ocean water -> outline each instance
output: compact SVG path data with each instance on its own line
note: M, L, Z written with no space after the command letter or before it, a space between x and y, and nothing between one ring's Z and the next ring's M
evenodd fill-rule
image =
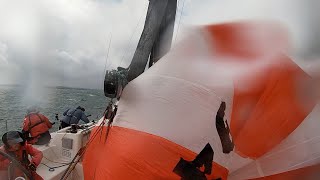
M59 124L55 119L55 113L59 114L59 118L62 119L62 113L68 108L76 107L80 105L86 109L85 114L90 115L89 120L96 120L101 118L105 109L108 104L108 99L103 95L103 90L83 89L60 87L47 87L39 89L32 89L21 86L0 85L0 138L6 131L13 130L21 130L24 117L25 117L27 108L35 104L39 109L41 113L48 117L51 122L57 122L50 131L57 131Z

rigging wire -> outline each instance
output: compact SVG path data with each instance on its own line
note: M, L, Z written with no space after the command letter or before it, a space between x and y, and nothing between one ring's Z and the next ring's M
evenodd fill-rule
M112 37L112 30L110 33L110 37L108 46L107 53L105 61L104 71L103 71L101 76L102 78L102 85L104 80L104 75L107 70L111 64L111 62L107 68L107 64L109 56L110 49Z
M110 36L109 43L107 51L106 59L105 64L105 72L107 69L111 64L110 63L108 67L106 67L107 65L107 63L109 56L110 49L111 45L112 37L112 33L111 31Z
M53 167L46 165L48 164L42 163L41 164L49 168L49 172L50 170L51 172L55 170L57 168L63 167L68 165L72 163L70 163L57 166L53 166Z
M64 180L68 178L68 177L74 169L76 165L82 158L85 152L88 147L92 142L100 131L103 131L103 128L105 124L106 120L105 113L106 115L107 110L107 108L104 113L104 117L102 122L101 122L92 136L88 142L81 148L79 150L71 162L68 167L65 171L63 175L60 180Z
M51 162L59 164L70 164L70 162L59 162L51 160L48 158L44 156L43 155L44 158Z
M180 26L181 21L184 8L184 7L186 0L183 0L181 11L179 20L177 29L174 41L175 44L177 39L177 38Z
M108 116L109 115L105 113L108 113L113 112L113 100L112 98L109 104L106 109L104 116L104 118ZM106 134L104 143L106 143L108 137L109 131L111 127L112 121L113 123L113 118L110 118L107 124ZM97 165L100 161L100 159L97 160L99 161L95 164L93 180L95 179L96 172L97 168ZM100 138L99 142L101 143L101 140L103 131L101 131Z
M89 146L93 139L95 139L96 135L101 131L105 123L104 120L98 127L98 128L93 135L90 141L88 142L87 143L84 147L79 149L79 150L71 162L63 175L60 180L64 180L68 178L71 173L74 169L77 163L80 161L84 154L88 146ZM78 159L76 158L79 157Z
M143 17L143 15L145 15L145 13L144 13L143 12L139 18L138 22L134 29L132 34L131 35L130 40L129 38L129 43L127 44L129 44L127 48L127 51L124 51L128 53L130 49L132 42L133 37L136 32ZM126 53L123 53L123 55L119 64L120 67L125 57ZM145 12L148 7L148 3L146 7L145 6L144 12ZM152 9L152 8L153 7L149 8Z
M50 167L45 164L44 165L50 168L55 168L64 166L69 165L69 166L65 172L61 179L64 179L68 177L75 167L76 163L77 164L84 154L86 150L91 143L99 133L100 132L102 136L103 128L104 124L105 126L105 119L106 121L105 114L104 117L104 118L93 135L83 148L80 149L74 158L70 163L55 167ZM135 28L134 29L133 33L132 33L129 41L129 45L128 49L129 49L132 39L136 31L139 26L140 22L141 21L144 14L143 13L140 17L138 22ZM109 132L111 125L112 122L108 122L107 125L105 141L107 140ZM105 71L106 69L108 56L109 56L110 45L111 43L112 34L111 33L108 50L106 58L105 67ZM185 1L184 0L183 4L179 22L178 27L178 31L181 19L183 9ZM119 65L120 66L125 57L125 54L123 54L122 58ZM151 5L150 10L152 10L152 6ZM104 114L107 112L105 110L105 112ZM176 37L174 38L177 38L177 34ZM148 7L147 5L146 9ZM78 159L76 158L79 157Z

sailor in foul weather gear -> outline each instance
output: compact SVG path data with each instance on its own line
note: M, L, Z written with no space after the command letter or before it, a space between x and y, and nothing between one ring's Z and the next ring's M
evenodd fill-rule
M60 129L70 126L72 124L78 124L80 120L84 121L85 123L89 123L89 119L87 117L84 112L86 110L83 107L79 106L75 109L67 109L63 114L64 116L62 120L61 119L61 124L59 128Z
M9 155L14 158L31 173L32 177L36 180L43 180L43 178L36 173L36 169L37 167L40 163L43 157L43 153L35 148L30 144L27 144L21 132L15 131L9 131L2 136L2 141L4 145L0 147L0 151L1 151ZM10 165L10 160L0 155L0 170L7 170ZM21 176L22 172L22 171L15 167L13 167L12 171L15 177L16 176ZM31 157L30 159L28 158Z
M49 129L52 128L53 123L51 123L47 117L42 114L40 114L38 110L34 107L32 107L27 110L27 114L24 119L23 124L23 134L25 134L27 139L28 143L32 144L41 145L48 144L51 138L50 134Z

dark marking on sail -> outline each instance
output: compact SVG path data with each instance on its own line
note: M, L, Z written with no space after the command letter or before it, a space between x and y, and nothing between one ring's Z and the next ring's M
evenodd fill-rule
M208 143L204 148L196 157L193 161L188 161L181 158L173 170L174 173L180 176L182 180L207 180L206 176L204 175L210 175L212 172L212 164L213 160L214 152L210 144ZM199 169L203 166L205 167L204 172Z
M218 111L217 110L216 119L216 128L220 138L222 146L223 152L223 153L227 154L234 150L234 144L231 139L230 136L230 129L228 123L224 121L225 111L226 107L226 103L225 102L221 102L221 104Z

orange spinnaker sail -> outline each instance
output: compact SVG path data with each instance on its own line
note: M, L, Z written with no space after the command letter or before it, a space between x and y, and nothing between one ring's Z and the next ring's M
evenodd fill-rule
M317 121L320 111L316 104L316 99L303 90L311 89L314 79L307 74L307 70L301 68L286 54L290 48L286 31L277 24L256 22L239 22L213 25L192 29L183 41L168 54L140 76L128 84L123 92L115 119L105 142L105 126L103 131L88 147L83 162L85 179L181 179L185 172L177 173L173 171L183 159L188 167L198 172L206 172L207 179L246 179L263 177L301 168L315 164L319 161L318 154L320 148L317 144L320 140L320 128ZM205 159L214 156L209 172L204 165L201 169L195 165L201 158ZM208 143L214 154L204 154L212 151L203 151Z

